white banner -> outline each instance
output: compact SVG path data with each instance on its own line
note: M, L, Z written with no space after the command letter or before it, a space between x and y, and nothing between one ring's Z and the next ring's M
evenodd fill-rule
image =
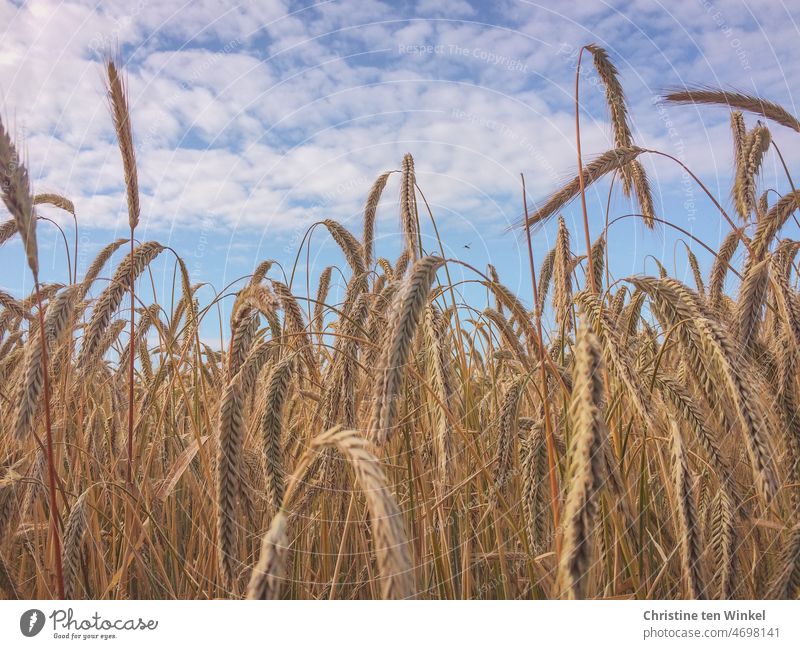
M3 647L78 647L103 645L114 648L180 646L232 649L256 642L260 646L285 647L355 647L413 649L427 647L501 647L510 642L516 647L558 647L585 646L600 647L693 646L800 647L800 603L793 601L692 602L564 601L390 602L113 601L101 602L1 601L0 606L0 637Z

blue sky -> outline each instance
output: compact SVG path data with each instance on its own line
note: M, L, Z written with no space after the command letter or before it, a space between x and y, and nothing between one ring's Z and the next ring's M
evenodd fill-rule
M126 234L127 220L121 164L104 95L101 62L106 52L117 51L128 76L143 206L139 238L167 243L185 258L195 281L208 281L218 290L270 257L289 268L308 226L325 217L340 220L360 236L362 206L372 181L385 170L398 168L405 151L415 156L418 181L430 203L449 253L479 268L494 262L507 286L527 298L529 286L525 243L521 231L508 229L521 215L520 172L526 174L531 208L575 172L574 69L578 47L593 41L607 47L618 65L630 103L636 142L682 158L727 205L732 154L726 109L661 106L653 102L664 88L700 83L733 87L773 99L798 114L791 88L800 82L797 12L786 3L763 0L701 0L605 2L444 1L200 2L0 2L0 108L25 149L35 191L59 192L75 201L80 227L79 273L105 243ZM728 230L712 206L674 164L648 157L644 161L656 190L657 212L715 247ZM652 256L685 277L685 254L676 233L662 228L653 234L626 218L610 234L611 267L616 277L656 270ZM590 65L582 73L582 145L586 159L609 148L612 141L602 90ZM398 254L398 177L391 177L378 213L378 254L392 259ZM17 295L32 285L18 244L1 249L0 285ZM55 281L66 276L63 245L46 223L40 229L43 275ZM324 229L314 230L309 257L311 290L324 266L342 261ZM593 234L601 231L608 188L602 183L588 193ZM792 167L800 160L795 134L775 125L772 133ZM156 290L170 292L173 264L166 256L152 267ZM783 190L787 185L771 153L760 184ZM577 203L564 211L577 253L583 248ZM553 245L553 223L534 233L538 260ZM618 192L611 203L611 216L636 211ZM42 213L59 221L71 235L71 221L47 208ZM304 251L295 289L303 293L306 276ZM709 256L694 247L704 266Z

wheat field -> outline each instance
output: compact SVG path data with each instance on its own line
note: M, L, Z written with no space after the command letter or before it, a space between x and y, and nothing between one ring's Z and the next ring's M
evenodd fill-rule
M0 587L3 598L117 599L278 598L304 599L793 598L800 594L800 379L800 299L796 258L800 242L787 237L800 202L797 189L780 195L759 179L765 157L780 154L769 132L773 122L800 132L798 119L766 99L706 88L675 91L663 100L730 112L733 149L732 214L693 176L714 207L703 218L721 221L729 232L716 251L707 274L689 251L692 286L667 275L611 277L603 214L587 214L586 187L613 178L615 191L636 199L642 223L653 229L677 227L656 211L643 159L666 155L634 144L622 86L606 51L594 44L583 49L604 84L615 148L587 162L573 180L535 204L519 225L531 242L543 222L559 218L556 244L543 260L530 257L531 294L521 299L505 287L494 268L476 269L420 244L436 223L420 196L410 153L399 170L379 174L365 201L362 232L354 233L331 219L320 223L344 254L348 289L340 302L328 298L335 267L320 272L307 296L264 261L235 295L200 303L184 262L163 244L135 239L140 214L135 143L123 76L113 61L106 62L108 100L125 172L130 237L108 243L83 275L60 285L39 282L36 206L47 205L79 220L71 200L55 194L35 194L8 127L0 123L2 197L11 218L0 225L0 245L19 237L37 289L28 297L0 293ZM376 210L392 175L400 181L399 216L406 246L398 260L382 258L375 246ZM176 256L181 292L147 305L135 291L156 257ZM226 345L215 349L201 341L200 327L224 298L233 300ZM450 271L467 272L487 299L464 305ZM581 201L585 231L571 237L559 212L573 201ZM545 311L558 326L543 327Z

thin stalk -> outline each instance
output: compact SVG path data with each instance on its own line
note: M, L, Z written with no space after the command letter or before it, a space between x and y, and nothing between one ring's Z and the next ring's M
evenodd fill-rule
M128 409L127 464L127 481L129 488L132 483L132 466L133 444L134 416L134 369L135 313L135 273L133 261L134 255L134 228L130 227L130 254L131 258L130 271L130 340L129 369L129 387L128 396L129 400Z
M43 387L44 395L48 469L48 486L50 506L50 526L54 544L58 597L63 600L65 596L60 535L58 530L57 517L56 484L50 404L50 391L48 371L47 348L39 280L35 276L36 299L37 297L40 338L42 353Z
M542 383L542 398L544 413L544 420L546 432L546 444L548 460L548 468L551 496L551 505L555 530L559 528L560 518L556 469L555 445L549 410L549 401L547 397L547 374L545 366L545 358L546 354L543 340L537 283L531 237L530 228L525 228L527 238L536 323L538 344L540 356L540 375ZM523 197L523 208L527 222L528 214L525 180L523 174L521 174ZM557 534L555 539L556 547L556 563L560 559L561 535Z
M582 46L579 52L576 71L575 86L575 114L576 136L576 143L578 163L578 173L580 193L585 239L589 279L589 284L593 293L597 293L597 288L594 274L591 250L591 240L588 219L588 213L585 192L585 187L584 172L582 160L581 144L579 90L581 58L586 46Z

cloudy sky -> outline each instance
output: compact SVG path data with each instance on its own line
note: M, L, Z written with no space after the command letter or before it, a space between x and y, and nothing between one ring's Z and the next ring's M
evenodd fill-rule
M102 2L0 1L0 108L26 153L35 191L63 193L76 203L81 235L78 266L84 270L98 249L128 228L121 165L104 91L102 59L112 52L124 66L128 79L143 205L139 238L168 242L185 258L196 281L209 281L217 289L247 273L261 260L274 257L289 270L308 226L328 216L343 221L360 235L361 208L372 181L383 171L398 168L405 151L414 154L418 178L451 254L477 266L495 262L507 284L524 295L528 281L522 233L508 228L521 216L520 172L525 174L532 206L574 172L576 162L574 112L575 63L578 47L591 41L607 47L617 64L631 105L636 142L683 159L717 195L728 201L731 155L726 109L664 106L656 102L664 88L701 83L736 88L773 99L798 114L792 89L800 82L797 9L775 0L652 0L559 2L434 0L396 2L337 0L317 2L211 0ZM644 159L657 193L657 212L715 247L726 231L711 204L673 163ZM615 275L655 271L651 255L683 273L686 258L673 231L646 233L630 218L614 226L610 241ZM582 147L587 158L611 147L608 115L595 72L588 65L582 72ZM380 204L378 253L391 258L397 254L398 179L394 175ZM0 284L18 294L31 287L18 248L8 244L3 250ZM51 280L65 277L63 244L42 224L43 270ZM315 229L308 255L312 276L337 257L326 234ZM608 186L600 184L590 195L594 234L602 230ZM800 160L795 134L775 125L773 133L791 166ZM763 186L785 187L776 158L770 153ZM539 258L552 246L552 226L535 233ZM611 216L636 211L619 195L611 203ZM162 287L172 282L172 267L164 260L155 277ZM580 251L575 207L564 212ZM71 223L45 209L71 235ZM305 275L305 248L299 275Z

